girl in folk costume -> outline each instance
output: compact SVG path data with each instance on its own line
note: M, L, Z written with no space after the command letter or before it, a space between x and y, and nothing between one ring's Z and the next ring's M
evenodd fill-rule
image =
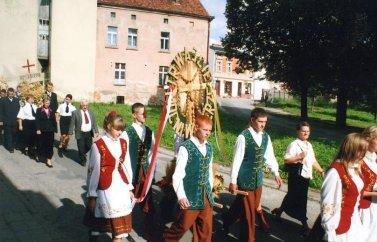
M362 225L358 208L360 199L362 196L364 183L361 177L360 163L364 156L368 147L368 143L361 134L351 133L343 141L337 155L332 163L330 168L326 175L321 191L321 223L325 233L323 240L334 242L361 242L365 241L364 235L366 231Z
M288 192L284 198L280 207L272 210L272 214L280 218L283 211L290 216L298 220L302 223L303 227L302 235L306 236L309 232L309 228L307 222L307 217L306 217L309 182L312 177L313 168L324 175L324 171L323 170L317 161L312 146L308 140L310 135L310 127L309 123L303 121L297 124L296 129L298 138L289 144L284 157L285 164L288 171Z
M72 115L72 114L76 109L76 107L71 104L72 100L72 96L71 94L67 94L64 100L64 103L60 104L56 112L56 123L58 123L60 127L60 131L61 137L60 135L59 152L59 156L62 156L62 151L67 149L67 148L69 141L69 128Z
M84 220L84 224L91 228L91 234L90 241L96 241L97 237L100 232L111 232L113 237L113 241L121 241L123 237L127 237L132 228L131 214L133 207L132 178L132 171L126 141L120 137L124 127L123 118L114 111L111 111L105 118L103 127L106 132L103 136L92 145L90 153L90 159L88 167L88 201L86 214Z
M366 229L368 229L366 237L366 242L377 242L377 237L376 233L377 229L377 159L377 154L376 156L377 148L377 126L370 126L364 130L363 134L369 143L368 150L365 155L361 164L361 169L364 181L364 191L363 198L360 202L360 210L361 218L362 222Z

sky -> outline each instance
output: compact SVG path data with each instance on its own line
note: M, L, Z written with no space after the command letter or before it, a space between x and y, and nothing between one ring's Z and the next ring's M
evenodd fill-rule
M220 42L221 37L224 37L226 33L226 19L224 15L225 10L226 0L200 0L203 5L209 13L210 15L215 17L215 18L211 23L211 29L210 38L212 42Z

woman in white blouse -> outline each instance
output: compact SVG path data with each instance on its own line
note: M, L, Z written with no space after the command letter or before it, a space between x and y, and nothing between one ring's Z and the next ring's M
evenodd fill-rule
M91 228L91 240L95 241L100 232L110 232L113 236L113 241L121 241L123 237L127 237L132 228L131 214L133 207L133 201L132 170L126 141L120 137L124 128L123 118L113 110L105 117L104 124L105 134L93 144L90 153L90 158L88 168L88 198L87 209L84 220L84 224Z
M363 198L360 203L360 209L361 219L363 224L368 230L366 236L366 242L377 242L377 233L376 235L377 227L377 159L377 154L376 156L377 148L377 126L370 126L363 131L363 134L369 143L368 149L363 160L361 168L364 180L364 189Z
M305 237L309 232L309 228L307 222L306 212L307 208L307 198L310 178L312 178L312 172L313 168L322 174L324 174L324 172L320 165L317 161L311 144L308 140L310 135L310 127L309 123L303 121L298 123L296 127L298 138L289 144L285 154L284 159L288 172L288 192L284 198L280 207L271 211L276 216L280 218L283 211L288 215L300 221L304 227L302 233Z
M358 209L364 183L361 177L360 163L365 155L368 145L362 134L352 133L346 136L342 143L338 153L333 161L329 170L326 175L321 191L321 223L325 233L323 238L325 241L338 242L364 242L366 230L362 225Z

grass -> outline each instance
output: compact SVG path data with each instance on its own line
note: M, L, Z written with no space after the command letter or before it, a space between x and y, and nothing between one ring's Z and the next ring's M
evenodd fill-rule
M235 141L238 135L247 125L247 115L237 114L237 116L231 113L222 110L220 117L222 132L223 147L221 151L216 147L215 135L212 135L210 139L215 149L214 154L214 161L225 166L229 166L231 163ZM273 144L275 154L280 166L282 178L286 178L287 174L284 172L283 157L286 149L290 142L294 140L296 134L292 130L279 128L269 124L267 131L271 137ZM311 142L318 160L325 169L328 166L335 154L338 146L337 142L330 139L327 139L323 138L313 138ZM105 115L111 110L115 110L123 116L127 124L132 123L131 109L129 105L94 103L89 107L95 114L99 126L101 126ZM147 125L156 131L159 119L160 111L160 107L149 107L147 109ZM164 132L161 143L161 146L169 149L173 149L173 141L174 133L172 127L168 124ZM314 178L311 182L310 186L313 188L320 188L323 179L315 172Z
M358 110L351 108L347 108L347 125L362 128L369 126L376 123L373 114L365 111ZM334 105L329 104L325 105L312 105L308 106L308 115L310 119L335 123L336 109ZM295 99L286 100L280 99L274 99L274 101L268 104L268 107L272 107L281 109L291 114L296 116L300 116L300 104L299 100Z

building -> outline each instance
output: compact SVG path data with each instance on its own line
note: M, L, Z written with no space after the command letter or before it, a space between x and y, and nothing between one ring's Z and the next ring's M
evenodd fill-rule
M96 61L95 96L96 100L124 102L128 103L138 101L146 103L162 89L169 66L176 54L186 48L190 49L195 48L207 61L210 22L211 18L198 0L185 1L171 0L148 1L144 0L99 0L97 11L97 52Z
M63 98L66 93L72 93L76 100L84 98L97 101L130 102L138 101L146 103L161 90L170 63L176 54L186 48L190 49L195 48L207 61L210 23L212 19L199 0L183 1L179 0L65 0L14 0L10 1L0 1L0 79L6 80L9 85L15 87L22 79L39 80L51 80L59 97Z
M222 45L214 43L210 45L209 52L209 64L213 77L214 84L216 91L217 95L223 97L237 97L250 98L250 93L252 82L252 75L253 73L247 70L242 73L237 73L238 62L236 58L229 59L226 57Z

